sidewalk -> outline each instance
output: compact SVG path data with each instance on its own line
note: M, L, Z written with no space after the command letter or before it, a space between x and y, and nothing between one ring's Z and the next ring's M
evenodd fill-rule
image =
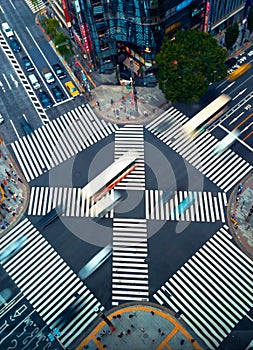
M135 104L132 89L128 89L124 86L111 86L101 85L92 91L92 99L89 103L94 108L96 113L102 118L114 123L120 123L143 124L161 114L168 108L168 104L163 94L158 87L151 88L145 87L136 87L135 89L137 93L136 95L137 99Z
M252 216L253 210L253 172L242 180L241 183L236 186L231 195L228 204L228 213L229 223L230 229L236 241L240 247L249 257L253 258L253 220ZM242 185L242 187L239 186Z
M196 349L200 350L206 348L204 344L186 330L180 321L169 313L169 310L156 304L146 303L136 305L130 302L127 306L115 309L111 313L106 315L111 322L115 330L111 328L103 321L99 322L95 327L76 349L77 350L89 349L90 350L106 349L111 350L174 350L192 350Z
M26 209L28 203L29 193L29 188L22 174L12 158L3 142L0 145L0 179L1 183L0 192L0 234L6 233L10 229L15 225L18 220L22 217Z

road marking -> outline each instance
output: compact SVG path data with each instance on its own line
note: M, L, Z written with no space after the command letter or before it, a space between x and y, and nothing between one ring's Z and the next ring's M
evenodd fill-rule
M18 138L20 138L20 135L19 135L17 130L12 120L10 118L10 122Z

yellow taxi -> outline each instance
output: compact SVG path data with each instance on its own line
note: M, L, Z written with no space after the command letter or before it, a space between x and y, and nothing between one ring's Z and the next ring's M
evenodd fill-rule
M69 81L65 83L65 86L71 95L74 97L80 94L79 93L79 92L75 86L72 81Z

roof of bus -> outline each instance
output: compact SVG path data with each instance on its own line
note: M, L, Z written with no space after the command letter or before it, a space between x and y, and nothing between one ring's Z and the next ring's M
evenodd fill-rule
M93 179L85 186L82 188L81 193L85 198L89 198L91 197L98 192L109 182L118 174L122 172L125 169L139 157L139 154L136 152L129 151L109 166L103 171Z

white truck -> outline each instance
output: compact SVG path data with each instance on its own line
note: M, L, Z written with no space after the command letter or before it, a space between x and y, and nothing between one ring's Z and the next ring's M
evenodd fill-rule
M54 83L55 81L55 79L52 73L48 67L47 66L43 66L45 67L41 67L43 68L41 69L43 74L45 78L47 83L50 84Z
M8 24L7 22L3 22L2 25L2 30L8 38L13 37L14 35L14 33L12 29Z

